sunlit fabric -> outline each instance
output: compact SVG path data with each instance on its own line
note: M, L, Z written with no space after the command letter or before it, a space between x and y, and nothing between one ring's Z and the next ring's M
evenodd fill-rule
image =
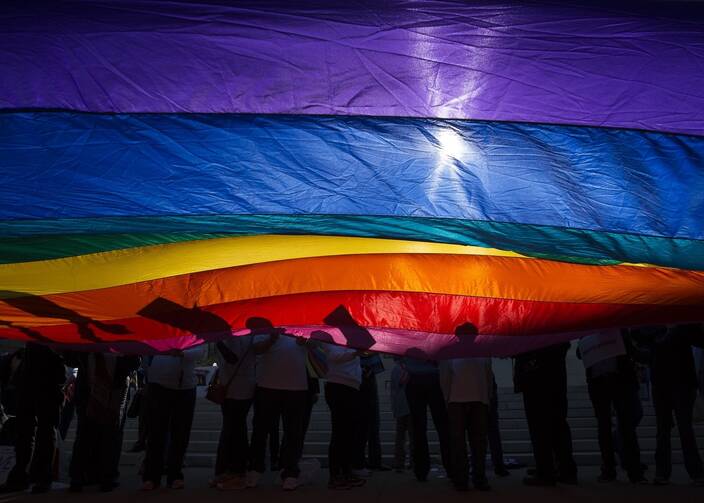
M704 73L704 10L701 6L631 5L616 9L590 4L467 2L306 3L78 2L47 5L39 17L30 5L8 5L0 14L0 280L0 337L85 348L152 353L249 333L249 319L259 318L294 335L384 352L439 359L473 355L507 356L573 338L594 329L704 321ZM477 334L462 329L471 323Z

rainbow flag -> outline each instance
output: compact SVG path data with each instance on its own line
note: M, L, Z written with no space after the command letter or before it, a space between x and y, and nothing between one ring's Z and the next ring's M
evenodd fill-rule
M569 339L593 329L704 321L704 39L704 5L625 5L487 2L238 2L231 5L128 0L119 2L74 1L45 5L39 13L31 2L3 7L0 16L0 278L0 337L100 349L158 351L251 332L252 319L297 335L371 350L433 358L479 355L505 356Z

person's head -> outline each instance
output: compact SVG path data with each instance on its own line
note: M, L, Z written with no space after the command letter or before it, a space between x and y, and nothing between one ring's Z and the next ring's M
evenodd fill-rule
M270 334L274 332L275 328L271 322L268 319L259 317L251 317L246 320L245 325L253 334Z
M456 337L459 338L469 337L472 338L476 337L478 335L478 331L477 327L473 324L469 322L466 322L456 327L455 332Z

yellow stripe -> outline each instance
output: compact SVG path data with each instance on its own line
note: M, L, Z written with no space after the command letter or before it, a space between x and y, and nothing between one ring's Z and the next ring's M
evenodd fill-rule
M0 265L0 294L0 298L13 296L11 292L42 295L99 289L178 275L223 268L292 259L344 255L373 254L440 254L525 257L517 253L490 248L425 242L355 237L314 236L262 235L260 236L222 238L142 247L41 261Z

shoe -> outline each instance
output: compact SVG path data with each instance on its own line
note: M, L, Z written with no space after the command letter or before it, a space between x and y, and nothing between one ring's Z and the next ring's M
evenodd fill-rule
M600 475L598 476L597 481L601 483L608 483L613 482L617 480L617 474L614 470L613 472L609 471L602 471Z
M633 484L643 485L648 484L648 480L642 475L631 478L630 477L630 482Z
M377 471L384 472L391 471L391 467L388 466L383 464L378 465L370 466L368 468L372 471Z
M670 482L669 478L665 478L660 476L655 476L655 477L652 484L656 486L666 486L670 484Z
M340 477L334 477L336 478L331 478L328 484L328 489L333 490L348 490L352 488L352 487L344 478Z
M473 485L474 489L481 491L489 491L491 490L491 486L489 484L487 480L477 482L473 482Z
M144 481L140 489L140 490L145 492L150 491L156 490L158 486L155 482L151 481Z
M692 484L696 487L704 487L704 476L700 477L699 477L692 479Z
M367 481L367 479L362 478L354 476L355 475L350 475L345 477L345 482L351 487L361 487L365 485Z
M396 473L404 473L405 471L405 467L403 466L394 466L394 468L393 468Z
M49 492L51 489L52 484L50 482L48 483L37 483L32 486L31 490L31 494L43 494Z
M505 467L494 468L494 473L499 477L505 477L510 476L510 471Z
M300 485L298 478L294 477L288 477L283 480L282 487L284 491L292 491L298 488Z
M142 452L146 450L146 446L145 444L140 442L136 442L130 449L128 452L133 453L137 453Z
M171 482L168 487L173 490L181 490L185 488L185 484L184 480L180 479L176 479Z
M556 480L551 480L545 479L535 476L528 476L523 478L523 485L534 487L552 487L556 486Z
M17 483L7 483L0 485L0 494L5 494L17 492L21 492L25 491L29 488L29 484L27 483L15 484Z
M222 491L237 490L245 489L247 486L247 481L245 476L239 476L235 475L228 478L217 484L217 489Z
M246 487L249 488L256 488L262 473L252 470L252 471L247 471L245 480L246 482Z

